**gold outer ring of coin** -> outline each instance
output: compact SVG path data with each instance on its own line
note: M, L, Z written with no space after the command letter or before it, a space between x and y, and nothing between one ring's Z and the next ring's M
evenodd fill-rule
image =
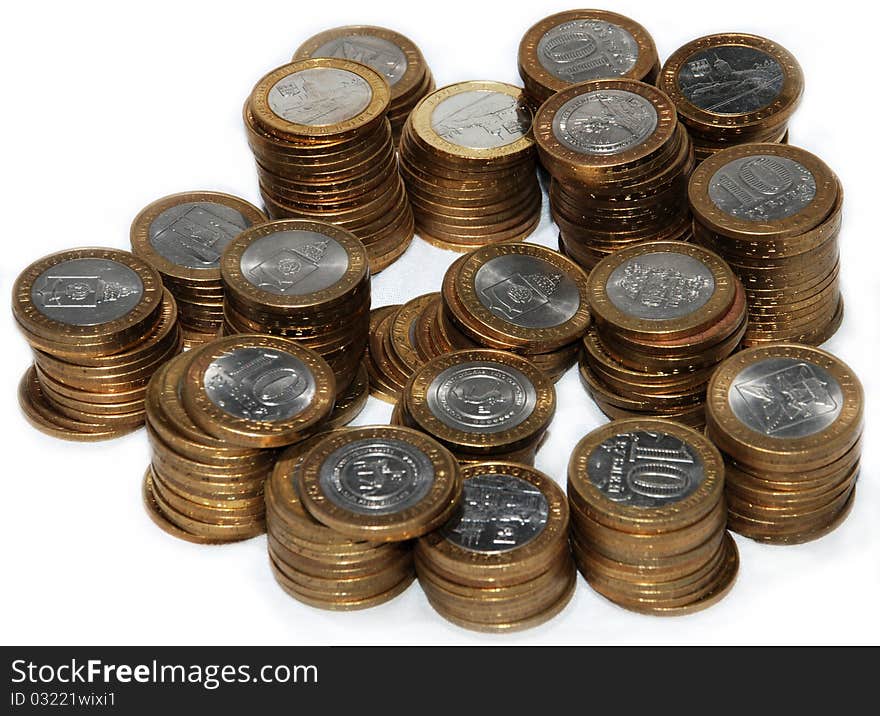
M177 264L158 252L151 242L149 232L153 221L166 210L181 204L194 202L216 204L238 211L251 225L264 223L268 220L265 214L255 206L241 198L220 192L206 191L196 191L173 194L159 199L142 209L132 222L130 236L133 253L151 265L163 275L186 282L220 282L220 266L201 268L191 268Z
M400 361L411 371L417 370L424 362L418 354L413 339L415 322L427 307L439 298L440 294L436 292L419 296L402 305L391 320L390 335L393 347Z
M509 352L487 349L466 349L449 353L434 359L423 366L413 374L403 392L405 408L409 416L423 430L445 442L459 446L463 451L474 450L503 449L531 440L546 429L553 417L556 407L556 391L550 379L539 369L527 359ZM428 392L435 378L449 368L472 362L493 363L503 367L511 367L520 372L532 385L536 393L536 403L530 414L520 424L499 433L470 432L449 427L439 419L428 407Z
M412 429L394 426L366 426L342 429L330 434L307 454L301 466L303 492L301 498L307 510L319 521L340 533L353 539L387 542L401 541L420 536L444 524L461 500L461 479L458 465L453 455L433 438ZM335 504L326 494L319 479L320 470L325 460L336 450L354 442L372 439L392 439L407 443L423 453L431 462L434 469L433 481L428 493L415 506L396 512L378 515L365 515L353 512Z
M769 123L780 123L796 109L804 88L804 80L801 68L793 55L775 42L759 36L742 33L720 33L699 38L686 44L674 52L665 62L657 79L657 86L671 98L683 122L691 126L718 133L733 134L748 128ZM753 48L773 58L781 67L785 78L780 93L772 103L750 113L720 115L700 108L692 104L681 91L678 80L681 69L691 56L698 52L722 46L736 46Z
M499 147L483 148L474 148L451 142L441 136L434 130L432 120L434 110L443 102L459 94L470 92L493 92L507 95L513 98L520 104L521 108L531 116L531 111L524 102L521 88L506 83L491 81L465 81L446 86L424 97L411 112L408 122L420 141L425 143L443 159L480 161L505 160L532 151L534 142L530 131L514 141Z
M496 461L488 461L462 467L461 472L463 480L488 475L508 476L520 479L536 487L548 501L548 520L542 531L524 545L501 552L481 552L465 549L449 541L442 528L420 538L416 545L416 553L430 569L435 565L445 574L455 574L466 573L469 581L491 584L495 581L518 574L527 574L546 565L548 556L556 553L557 546L567 540L569 520L569 509L565 494L551 478L534 468L525 465Z
M510 341L513 345L529 347L530 352L550 352L575 341L585 333L591 321L588 305L587 275L578 265L558 253L540 245L521 243L508 243L482 247L463 257L456 272L447 271L443 284L443 294L445 299L452 291L458 300L456 305L447 305L453 314L465 311L467 316L456 315L461 328L474 322L480 327L474 333L484 331L499 341ZM549 264L561 272L576 285L579 296L579 305L571 318L558 325L545 328L525 328L499 318L481 303L476 293L475 278L480 268L492 259L508 255L530 256Z
M737 280L731 268L716 254L704 248L682 242L650 242L621 249L599 262L589 274L590 312L596 323L613 326L614 330L641 337L665 339L672 339L696 333L720 320L733 303ZM614 270L627 261L649 254L655 253L679 254L690 257L704 265L712 274L714 287L711 297L695 311L680 317L661 320L642 319L627 313L616 306L607 294L607 284Z
M292 60L297 61L314 57L320 48L331 41L352 36L372 36L388 41L400 49L404 56L407 64L404 73L397 81L390 85L391 100L392 106L399 100L406 100L410 94L419 89L428 71L423 55L415 43L404 35L383 27L364 25L351 25L332 28L316 34L304 41L294 53Z
M73 350L77 352L77 346L108 341L116 334L124 334L128 331L135 330L158 311L163 298L163 285L159 273L151 266L131 253L112 248L84 247L57 252L35 261L20 274L13 285L12 309L15 317L28 332L55 342L75 344ZM32 299L33 284L44 272L61 263L79 259L102 259L118 263L133 271L143 283L143 293L141 299L128 313L117 319L93 325L80 326L56 321L39 311Z
M361 361L354 378L347 388L337 396L333 410L325 423L327 429L342 427L356 418L362 411L366 404L369 393L369 375L365 364Z
M589 81L568 86L543 103L538 111L533 124L533 131L541 162L545 165L579 167L578 172L592 173L596 176L612 172L617 168L635 164L653 155L673 138L677 123L675 108L669 98L655 87L635 80L621 79L606 79ZM553 122L556 114L569 100L582 95L601 90L621 90L636 94L648 100L657 112L657 126L650 136L635 146L617 153L605 155L593 155L575 151L564 145L556 138L553 128Z
M317 425L331 413L335 398L335 379L331 368L320 355L296 342L281 337L253 334L244 334L216 340L201 348L186 369L181 383L180 394L186 411L197 426L217 439L226 440L234 445L263 448L284 446L296 441ZM310 371L315 384L315 393L310 404L289 419L278 421L262 421L236 417L217 405L209 398L204 385L205 372L215 359L235 350L245 348L262 348L286 353L300 360Z
M609 527L629 532L657 533L680 528L693 524L707 514L722 497L724 484L724 463L718 449L702 434L681 424L660 418L631 418L614 421L598 428L580 440L572 452L568 469L569 484L576 493L580 504L589 505L594 519ZM704 477L699 486L685 498L657 508L636 507L610 500L592 482L588 473L588 461L594 450L607 440L621 434L636 431L642 431L669 435L687 444L702 461Z
M620 76L645 82L659 64L658 53L653 39L644 27L630 18L613 12L589 9L564 11L544 18L527 30L520 42L518 52L518 62L521 76L527 84L536 84L542 88L543 92L537 99L544 101L553 94L573 84L561 79L547 70L538 59L538 45L545 34L561 25L578 21L600 21L609 23L623 29L631 35L638 45L638 55L632 68Z
M224 287L235 296L235 300L267 307L282 312L293 309L316 308L339 301L347 297L369 278L369 266L367 252L363 245L351 232L326 222L297 219L286 219L273 221L251 227L240 234L226 248L221 259L221 271ZM325 289L301 295L278 295L263 290L251 283L242 272L241 261L244 252L257 240L287 231L299 231L312 232L329 237L338 243L347 254L348 265L342 277Z
M767 144L747 144L720 151L700 164L691 176L688 187L688 197L696 221L717 234L748 238L754 242L763 239L790 238L814 229L828 219L837 202L839 183L838 178L822 160L807 151L791 145ZM734 160L757 155L766 155L786 158L804 166L814 177L816 185L816 194L808 205L793 215L778 220L750 221L733 216L716 206L709 195L710 182L716 172Z
M152 483L153 475L152 467L148 467L144 476L142 488L142 497L146 511L151 520L161 529L172 536L195 544L212 545L224 544L225 540L201 536L187 532L168 520L165 516L154 496Z
M746 464L774 468L783 472L803 472L813 466L829 462L852 446L860 433L864 417L864 393L861 383L851 369L836 356L811 346L782 343L745 349L725 360L711 378L707 394L707 418L713 438L724 451ZM829 373L839 384L844 399L840 414L832 424L819 432L804 436L780 439L761 434L749 428L738 419L731 408L728 397L737 376L747 367L756 362L771 358L787 358L819 366Z
M354 132L384 117L388 109L391 93L387 82L383 76L371 68L356 62L337 58L311 58L286 64L270 72L258 81L250 95L250 106L255 120L272 131L285 135L307 138L321 138ZM291 122L277 115L269 105L268 97L271 89L285 78L304 70L326 68L346 71L355 74L368 83L371 91L371 97L367 106L355 116L342 122L326 125L305 125Z

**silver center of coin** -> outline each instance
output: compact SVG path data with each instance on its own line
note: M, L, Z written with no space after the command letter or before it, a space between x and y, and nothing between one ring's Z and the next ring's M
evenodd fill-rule
M531 381L516 368L489 361L472 361L447 368L435 377L427 390L427 404L432 414L443 423L451 428L471 433L493 434L514 428L526 420L533 412L537 399L537 392Z
M434 109L431 116L432 129L444 139L459 146L476 149L499 148L519 140L529 132L531 125L531 113L518 99L505 93L486 90L472 90L453 95L442 101Z
M268 102L272 111L281 118L294 123L311 126L323 126L337 124L351 119L366 109L372 99L372 89L365 79L350 71L327 67L316 67L298 71L278 81L269 91Z
M679 318L692 313L704 305L714 293L715 283L711 270L700 261L688 255L669 252L656 252L628 259L612 271L606 283L606 294L614 306L624 313L640 319L659 320Z
M99 258L81 258L61 262L41 273L34 282L31 291L31 298L34 305L43 315L58 322L75 326L93 326L117 320L125 316L141 301L144 290L143 282L136 272L127 266L112 260Z
M728 394L729 405L738 420L752 430L769 437L783 439L809 436L820 432L836 421L843 407L843 392L837 380L823 368L808 362L786 357L762 359L741 371L732 382Z
M303 411L313 400L316 390L315 379L308 367L296 356L280 350L256 347L235 349L216 358L205 371L203 383L207 396L215 405L236 418L265 422L274 422L288 420Z
M475 288L477 296L482 305L499 318L523 328L547 328L560 325L571 319L580 308L580 295L576 284L572 279L555 266L543 260L532 256L517 254L509 254L492 258L480 267L475 276Z
M464 481L462 506L454 517L442 528L444 536L448 541L466 550L482 553L501 553L524 546L537 537L546 527L549 514L549 505L546 497L537 487L518 477L502 474L476 475Z
M606 440L594 449L588 458L587 470L590 482L610 500L640 508L656 508L681 501L693 493L705 479L704 465L701 458L692 447L678 438L667 434L643 431L636 431L616 435Z
M380 73L385 77L390 86L394 86L405 74L408 64L406 56L401 48L389 40L371 35L353 34L331 40L322 45L312 53L311 57L333 57L355 61L368 66Z
M239 211L219 203L202 201L182 203L168 208L157 216L149 226L148 234L151 245L161 256L179 266L194 269L212 269L218 267L222 252L228 243L252 224Z
M395 439L365 438L340 447L329 455L319 467L319 482L324 494L337 506L354 513L366 515L384 515L402 512L415 506L428 495L435 480L435 471L430 458L421 450L406 442Z
M708 190L709 197L719 209L738 218L758 222L780 220L798 213L813 201L817 190L815 178L809 170L798 162L786 157L770 155L754 155L733 160L717 170L710 180Z
M640 144L656 130L658 123L657 111L649 100L637 94L624 90L609 89L590 92L571 98L557 111L553 119L553 132L559 142L576 152L592 155L614 155Z
M559 79L571 83L624 75L635 66L639 55L639 46L632 34L621 26L597 19L576 19L556 26L545 33L539 41L537 47L537 57L543 68Z
M736 45L722 45L697 52L686 60L679 71L678 84L686 99L700 109L717 114L728 115L754 112L771 104L780 94L784 79L782 68L776 60L758 49Z
M276 295L304 295L329 288L344 276L349 266L348 255L343 246L330 236L311 231L295 230L284 230L257 239L246 248L240 259L241 272L250 283L263 290Z

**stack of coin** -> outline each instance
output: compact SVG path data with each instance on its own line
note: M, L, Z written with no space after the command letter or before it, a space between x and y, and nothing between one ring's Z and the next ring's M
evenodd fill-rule
M708 381L716 366L736 349L746 330L748 318L745 291L728 265L717 255L701 247L681 242L649 242L621 250L603 259L591 272L589 280L590 311L596 326L584 339L580 362L581 382L603 411L612 418L657 416L673 419L699 429L705 425L704 404Z
M408 587L414 578L411 542L374 542L351 539L320 523L305 510L301 496L303 491L301 467L304 456L329 434L322 433L283 451L265 487L266 517L270 563L277 582L291 596L314 607L335 610L350 610L371 607L392 599Z
M855 496L855 484L859 473L865 397L860 382L848 366L835 357L816 348L789 343L745 349L722 364L711 380L707 405L707 435L723 451L728 471L726 485L730 529L754 539L775 544L801 543L820 537L838 526L849 513Z
M450 450L462 464L492 460L532 464L555 411L556 397L554 386L548 377L527 359L508 352L484 349L456 351L436 358L417 370L407 384L396 408L393 421L429 434Z
M533 627L552 618L566 606L576 587L576 575L568 543L569 510L563 493L553 480L533 468L508 462L487 461L462 468L464 491L463 505L450 520L438 530L418 540L416 547L416 566L420 584L433 607L446 619L464 628L486 632L505 632Z
M302 440L321 427L333 407L334 388L332 371L319 355L287 339L269 336L245 335L217 340L183 354L165 366L151 381L147 399L148 429L153 457L144 480L144 498L150 516L162 529L179 538L198 543L222 543L250 538L265 531L264 483L274 467L276 449Z
M334 58L316 58L287 64L269 73L258 82L244 107L244 116L249 142L256 159L262 197L271 218L303 218L334 223L354 233L366 246L374 274L394 262L410 245L414 230L412 213L400 175L390 125L386 116L391 92L381 74L360 63Z
M34 262L22 272L14 284L12 304L15 322L32 349L35 364L24 374L19 387L19 402L28 421L36 428L52 436L78 441L94 441L116 437L137 429L144 423L144 399L150 378L160 365L181 351L182 346L176 303L156 270L130 253L113 249L83 248L58 252Z
M657 84L673 100L681 122L686 126L694 144L697 160L702 161L721 149L748 142L787 142L788 134L787 124L798 105L804 88L803 74L795 58L781 46L763 37L740 33L723 33L703 37L686 44L671 55L662 68Z
M487 81L459 82L436 91L419 102L407 121L400 143L400 165L415 218L417 234L424 239L443 248L466 251L476 246L525 238L539 223L542 197L537 177L534 144L531 134L532 110L524 103L521 89L504 83Z
M439 299L439 292L420 296L402 305L385 306L372 311L370 317L370 337L365 362L371 377L371 390L376 397L391 402L396 402L407 381L412 374L424 361L418 352L415 340L416 326L424 310Z
M362 63L382 74L390 86L391 97L388 112L394 138L397 145L404 124L411 111L421 98L433 91L435 87L433 77L419 48L408 38L395 31L380 27L360 25L334 28L320 33L308 39L298 48L293 57L294 61L316 57L335 57Z
M536 108L555 93L573 84L595 79L628 78L653 84L660 69L660 65L655 43L644 27L627 17L609 11L580 9L558 13L545 18L534 25L525 33L519 45L518 66L526 91Z
M326 223L303 220L279 220L252 227L243 232L228 245L221 260L221 275L225 292L224 313L224 332L228 335L239 333L266 333L291 338L321 354L335 372L337 389L341 393L348 388L360 367L369 332L370 276L367 253L361 243L348 231Z
M685 129L677 120L674 106L667 96L654 87L634 80L588 80L557 93L541 106L535 119L534 133L541 161L553 178L550 189L551 213L560 230L560 250L582 266L591 268L606 255L618 249L647 240L676 240L689 238L691 219L687 201L687 180L694 166L693 149Z
M219 265L221 254L226 245L247 227L267 221L266 216L257 208L240 198L216 192L187 192L164 197L145 207L132 222L130 237L133 252L159 271L165 286L177 301L179 321L186 347L191 347L214 339L221 327L223 296Z
M511 351L527 357L553 379L560 377L576 360L580 340L590 324L587 290L587 277L578 265L558 253L542 246L522 243L510 243L480 248L462 257L450 267L443 280L441 318L469 340L470 345L456 345L455 348L484 347Z
M750 315L744 345L784 341L819 345L831 337L840 325L844 310L839 288L838 238L842 217L843 189L834 173L817 157L799 148L775 144L756 144L730 148L718 153L701 164L693 175L688 192L694 216L694 240L723 256L744 284Z
M654 615L678 615L698 611L714 604L730 590L738 571L739 559L736 545L725 529L724 466L720 453L701 433L663 419L628 419L612 422L590 433L578 443L569 462L568 487L573 552L578 569L597 592L626 609Z

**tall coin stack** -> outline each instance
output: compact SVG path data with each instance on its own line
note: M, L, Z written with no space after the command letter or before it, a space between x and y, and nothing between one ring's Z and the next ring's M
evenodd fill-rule
M406 589L414 579L411 542L374 542L350 539L317 521L303 506L301 465L305 455L329 434L322 433L287 449L281 454L265 487L266 517L270 563L277 582L291 596L314 607L340 611L367 608L388 601Z
M335 372L337 390L341 393L349 387L361 365L369 331L370 277L367 253L362 245L351 233L330 224L304 220L279 220L252 227L241 234L228 245L221 260L221 274L225 293L224 314L224 332L228 335L239 333L264 333L291 338L321 354Z
M723 256L743 282L748 300L749 326L744 339L745 346L784 341L820 345L834 334L842 321L843 303L839 287L839 256L838 239L842 215L843 191L838 179L825 163L805 150L785 145L759 144L736 147L719 152L699 166L692 176L688 194L694 215L694 240Z
M581 381L603 412L613 418L658 416L672 419L701 430L705 426L704 404L708 381L716 366L736 349L746 330L748 317L744 289L728 265L715 254L699 246L678 242L650 242L621 250L605 258L592 270L589 280L590 310L596 325L584 338L580 361Z
M220 339L181 355L154 375L147 398L148 432L153 455L144 479L144 499L149 514L156 524L175 537L198 543L222 543L250 538L265 531L264 483L273 469L277 448L301 441L320 427L332 410L335 391L332 371L319 355L287 339L268 336L248 335Z
M663 419L629 419L610 422L589 434L576 445L569 464L567 491L571 513L572 546L577 567L596 591L626 609L647 614L672 615L691 613L713 605L730 590L740 565L736 545L725 529L724 463L718 451L701 433Z
M655 43L644 27L627 17L609 11L580 9L558 13L542 19L527 31L520 42L518 54L518 66L527 94L536 108L554 94L573 84L590 80L614 78L627 78L653 84L660 69L660 65Z
M240 198L216 192L187 192L164 197L145 207L133 221L130 234L132 252L154 267L177 302L178 316L186 347L191 347L215 339L222 325L223 290L220 278L219 262L223 249L236 236L251 225L266 222L266 216L257 208Z
M791 344L777 344L746 349L725 361L712 378L707 405L707 435L723 452L726 463L726 484L730 529L753 539L776 544L800 543L819 538L839 525L851 510L859 471L864 413L864 394L860 383L849 367L837 358L814 347Z
M804 87L803 73L794 56L775 42L758 36L741 33L724 33L702 37L687 44L675 51L665 63L656 83L672 100L693 141L698 163L716 152L738 144L761 142L788 142L788 121L798 106Z
M304 42L294 54L293 61L318 57L336 57L361 63L370 67L383 75L390 86L391 96L388 114L396 146L407 118L417 102L435 88L433 77L420 50L410 39L395 31L381 27L358 25L330 29L313 36Z
M447 86L427 96L413 110L403 131L400 146L400 165L420 237L444 248L466 251L476 246L525 238L539 223L542 197L537 177L534 144L531 134L532 112L523 101L521 89L504 83L485 81L469 81Z
M534 134L541 162L553 177L550 190L551 213L560 230L560 250L588 270L606 255L621 248L647 240L687 240L691 233L691 219L687 201L687 180L694 166L693 150L686 131L677 121L674 107L669 98L655 87L633 80L592 80L572 86L554 95L541 106L535 119Z
M567 539L569 516L565 496L552 479L532 468L514 463L489 461L462 468L464 482L462 508L438 530L418 540L416 547L416 566L420 584L433 607L446 619L467 629L485 632L507 632L536 626L555 616L568 604L576 585L576 576Z
M387 114L390 92L386 81L378 72L358 63L336 58L316 58L285 65L264 76L254 88L244 108L244 119L250 145L257 162L261 193L270 218L303 218L333 223L354 233L367 249L373 274L393 263L410 245L414 230L412 213L397 167L397 159Z
M590 324L587 289L587 277L578 265L554 251L534 244L510 243L480 248L462 257L451 266L444 278L442 289L444 319L476 346L511 351L525 356L555 380L576 361L580 341Z
M532 464L555 411L556 397L554 386L548 377L527 359L508 352L484 349L458 351L438 357L418 369L407 384L395 411L394 421L429 434L450 450L462 464L492 460Z
M34 262L19 275L13 287L12 309L17 325L32 349L34 363L21 380L18 396L23 413L33 426L51 436L77 441L95 441L117 437L139 428L144 422L144 400L150 378L160 365L181 351L182 343L174 298L164 287L159 272L132 254L114 249L84 248L58 252Z

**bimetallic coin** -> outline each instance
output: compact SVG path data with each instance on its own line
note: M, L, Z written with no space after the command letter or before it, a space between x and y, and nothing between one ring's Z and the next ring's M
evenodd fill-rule
M557 78L566 82L573 83L625 74L635 66L639 56L639 46L632 34L624 27L599 19L577 19L557 25L546 32L539 41L537 47L537 57L542 66Z
M294 72L276 82L268 92L268 106L281 118L297 124L313 126L323 126L336 124L352 119L368 107L372 98L371 88L366 80L353 72L332 67L314 67Z
M352 33L332 39L321 45L310 54L314 57L335 57L355 61L368 66L381 73L392 87L405 75L408 65L406 56L400 47L387 39L373 35Z
M615 89L603 89L585 93L571 98L555 113L552 126L557 140L570 149L581 153L593 155L611 155L620 153L641 143L655 131L658 125L657 111L649 100L633 92Z
M537 537L546 527L549 516L549 503L542 491L531 483L512 475L492 473L474 475L464 481L462 505L456 516L443 526L442 531L448 541L466 550L483 553L499 553L523 547Z
M506 93L486 90L472 90L450 95L434 107L431 116L431 127L442 138L454 144L475 149L488 149L497 148L513 143L527 135L531 126L531 114L519 99Z
M159 214L148 226L149 241L156 251L174 264L194 269L218 267L221 254L226 245L252 223L239 211L223 204L201 201L197 202L186 202L169 207Z

